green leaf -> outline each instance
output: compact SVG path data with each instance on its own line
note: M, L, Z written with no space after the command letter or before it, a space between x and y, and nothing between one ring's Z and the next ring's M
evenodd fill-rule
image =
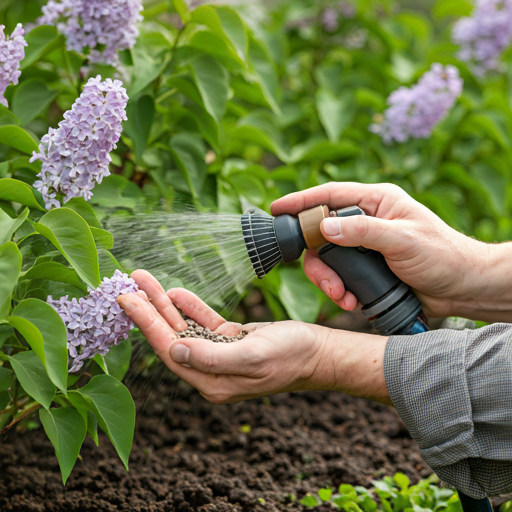
M70 284L86 292L87 292L87 288L74 269L65 266L55 261L48 261L33 266L30 269L20 276L20 280L33 279L43 279Z
M0 126L0 143L18 150L31 156L34 151L38 152L38 145L34 139L23 128L13 125Z
M109 351L103 358L108 370L108 374L120 381L124 378L129 368L132 351L131 341L127 340L117 345L112 347Z
M470 15L473 9L473 3L465 0L438 0L435 4L432 9L432 14L434 18L441 18L447 16L461 17Z
M39 60L42 56L60 46L64 44L64 37L60 35L55 27L42 25L34 28L25 36L26 41L28 45L25 50L25 57L21 62L20 67L22 70Z
M32 351L21 352L11 357L8 356L9 361L21 385L27 394L47 409L49 409L56 391L55 386L50 379L42 363L33 350Z
M206 175L205 150L202 141L193 135L186 133L179 133L172 137L170 143L170 150L180 171L186 180L192 194L194 198L198 198L201 194Z
M324 89L320 89L317 93L316 100L316 104L320 119L326 131L331 142L336 143L339 139L345 129L352 123L357 109L357 105L354 96L351 92L341 94L337 96L328 90Z
M225 41L227 45L231 48L236 57L242 62L247 62L247 50L248 40L247 31L243 22L240 17L234 10L227 7L215 7L208 5L202 5L191 12L191 21L207 26L216 35Z
M316 322L321 306L323 297L321 292L313 285L305 275L302 269L287 267L280 269L281 285L279 289L278 295L291 319L312 323Z
M78 391L69 391L67 397L70 402L77 410L81 414L83 419L87 424L87 431L98 447L98 443L99 444L97 428L97 420L92 408L92 407L87 398Z
M57 409L43 410L38 411L41 422L48 437L54 446L61 471L63 484L65 484L75 464L86 433L86 424L79 412L72 408L68 407L62 407Z
M65 208L58 208L50 211L43 216L38 223L34 223L34 229L48 239L63 255L73 267L81 278L92 288L98 287L100 283L100 275L97 250L90 227L82 217L72 210Z
M402 491L404 491L408 489L410 484L410 480L409 479L405 474L399 472L394 475L393 479L395 483L399 486Z
M315 161L324 162L334 162L340 160L345 160L356 157L360 154L360 149L355 143L349 140L343 140L337 143L332 143L321 136L317 136L310 139L304 143L296 146L292 150L289 159L290 162L297 163L303 163Z
M10 370L6 368L0 367L0 392L3 391L8 390L11 385L14 374L13 371Z
M0 280L0 319L6 318L10 310L10 303L11 295L17 283L21 269L22 261L22 256L16 244L12 242L8 242L0 246L0 276L3 276Z
M204 54L195 56L190 62L190 66L194 80L198 88L202 98L204 106L208 113L219 123L224 115L229 94L229 75L224 66L214 58L208 55Z
M184 0L173 0L173 3L174 7L179 15L183 24L185 25L190 21L191 17L190 13L186 4Z
M167 65L171 55L169 51L162 52L155 51L150 48L144 48L138 45L132 49L133 62L134 64L131 82L127 88L128 96L133 98L149 84L158 77Z
M102 180L101 184L95 186L94 195L89 202L108 208L114 208L118 207L127 208L135 208L143 203L144 199L144 195L138 186L134 183L119 175L111 175Z
M0 179L0 199L19 203L29 207L44 211L44 209L37 201L30 186L23 182L12 178Z
M128 121L124 122L124 130L132 139L135 145L136 158L140 161L146 149L148 139L153 122L155 111L155 106L153 98L148 95L144 95L136 100L132 100L128 103L127 112Z
M105 277L111 278L114 273L116 269L121 269L121 266L114 256L108 251L101 246L98 247L98 252L100 268L100 276L102 279Z
M67 377L68 373L67 360L67 330L59 315L51 305L39 300L30 298L20 302L13 310L9 320L11 325L20 331L44 365L52 382L65 394L67 390ZM31 326L28 330L25 322L29 322Z
M128 468L128 460L132 445L135 423L135 406L129 391L120 381L109 375L99 375L92 378L88 384L79 390L88 400L95 413L101 428L109 437L127 470Z
M19 119L6 107L4 105L0 105L0 125L19 125L21 124Z
M257 82L269 106L277 115L281 114L278 97L279 83L277 72L274 64L269 58L261 44L255 38L251 37L250 42L249 53L251 65Z
M329 501L332 495L332 489L328 488L324 488L326 489L319 489L318 494L321 500L325 502Z
M112 249L114 245L114 240L113 235L109 232L103 229L96 228L91 226L90 228L94 238L95 242L103 247L108 250Z
M11 400L11 396L9 392L7 391L3 391L1 392L0 393L0 411L6 408L9 403Z
M11 218L10 216L1 209L0 210L0 245L10 241L13 235L17 230L26 220L28 218L29 210L27 207L16 219Z
M240 120L235 127L232 136L242 140L256 144L274 153L280 159L286 163L290 161L290 157L289 152L282 135L277 126L275 116L269 112L256 111L245 117Z
M240 195L242 195L248 199L251 203L257 206L261 205L265 199L266 195L265 188L260 180L254 176L245 172L237 172L229 175L228 180L234 187Z
M79 197L75 197L65 203L65 207L71 209L77 213L92 227L103 229L102 225L98 219L94 210L83 198Z
M298 502L302 504L309 508L311 508L315 507L319 504L317 500L318 499L313 496L314 495L308 494Z
M23 126L27 124L41 114L52 102L59 93L56 91L49 90L45 82L38 78L32 78L21 83L15 90L12 102L12 109L14 113L18 118Z

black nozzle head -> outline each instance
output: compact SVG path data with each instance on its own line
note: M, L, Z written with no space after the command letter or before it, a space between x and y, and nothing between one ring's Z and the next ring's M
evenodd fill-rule
M252 209L242 215L241 222L244 240L247 248L249 257L258 278L262 279L276 265L283 259L278 245L274 227L274 218L261 210Z
M244 214L241 219L242 230L249 257L257 276L261 279L281 261L288 263L297 260L301 255L306 246L298 219L288 215L282 215L275 218L260 210L252 209Z
M306 243L303 236L299 220L296 218L286 214L282 214L274 219L274 227L278 244L282 255L282 258L285 263L289 263L295 261L299 258L306 247Z

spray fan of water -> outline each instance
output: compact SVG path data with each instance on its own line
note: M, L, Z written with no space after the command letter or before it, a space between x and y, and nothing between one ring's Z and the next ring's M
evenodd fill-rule
M243 238L240 216L235 214L197 212L192 210L174 213L158 211L140 211L129 217L112 217L108 222L108 229L113 233L115 241L114 254L118 260L124 267L132 269L141 268L151 272L160 282L165 289L181 286L188 289L200 297L212 307L228 310L233 306L255 276Z

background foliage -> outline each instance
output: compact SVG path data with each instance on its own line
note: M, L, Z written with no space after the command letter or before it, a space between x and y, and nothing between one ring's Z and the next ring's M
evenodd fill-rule
M83 74L84 56L66 50L64 40L53 27L39 26L28 34L20 84L7 90L10 108L0 107L0 364L0 429L35 427L32 413L39 409L41 422L56 449L65 482L74 464L87 431L97 442L97 425L107 433L126 465L130 451L135 413L130 394L121 382L130 361L130 343L121 345L77 376L67 375L66 329L56 312L45 303L47 295L80 297L120 266L110 252L115 241L101 223L108 215L130 215L134 209L160 207L171 211L176 203L192 203L201 208L240 213L250 204L268 210L271 202L284 194L331 181L395 182L459 230L488 242L512 239L512 109L512 68L509 50L506 72L477 80L455 56L456 48L450 41L450 28L458 17L469 14L472 6L464 0L442 0L426 4L359 0L353 17L340 19L338 30L329 33L322 23L322 13L333 3L329 0L287 0L230 7L204 4L190 9L183 0L147 0L137 46L121 55L122 67L92 66ZM130 98L124 132L113 157L112 174L96 187L90 203L75 198L61 209L46 212L40 196L32 186L41 164L28 161L48 127L55 127L78 96L88 76L121 77ZM464 94L430 139L388 146L367 130L374 118L385 110L387 96L401 85L411 85L435 62L457 65L465 82ZM333 314L337 311L307 280L298 266L274 270L264 281L256 283L276 319L291 318L314 322L320 313ZM0 19L9 34L18 22L31 23L40 15L41 0L4 0L0 5ZM122 410L121 421L111 410Z

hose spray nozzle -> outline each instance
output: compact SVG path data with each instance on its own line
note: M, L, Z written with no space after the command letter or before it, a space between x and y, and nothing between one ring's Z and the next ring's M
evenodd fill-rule
M305 249L318 249L318 256L340 276L347 290L352 292L363 305L363 312L374 328L384 335L408 332L412 329L429 330L426 325L417 325L422 308L421 304L408 285L402 282L389 268L381 253L361 247L342 247L328 242L321 233L320 224L325 217L343 217L366 214L359 207L354 206L330 212L327 206L319 206L299 213L297 218L285 214L274 218L261 210L251 209L242 216L241 221L243 234L250 259L257 276L261 279L267 274L280 262L290 263L299 259Z

